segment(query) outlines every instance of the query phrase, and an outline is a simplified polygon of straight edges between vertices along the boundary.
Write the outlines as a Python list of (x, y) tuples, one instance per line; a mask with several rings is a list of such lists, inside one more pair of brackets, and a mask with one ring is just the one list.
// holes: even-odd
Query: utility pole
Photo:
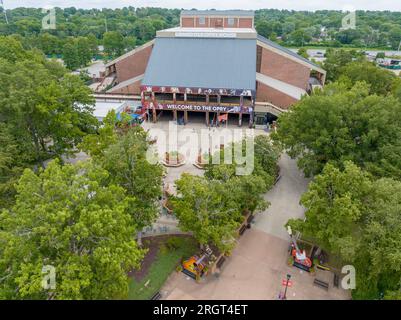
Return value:
[(4, 13), (7, 26), (9, 23), (7, 15), (6, 9), (4, 5), (3, 0), (0, 0), (1, 5), (4, 11)]
[(398, 51), (401, 51), (401, 40), (398, 48)]
[(105, 18), (105, 27), (107, 33), (108, 31), (108, 29), (107, 18)]

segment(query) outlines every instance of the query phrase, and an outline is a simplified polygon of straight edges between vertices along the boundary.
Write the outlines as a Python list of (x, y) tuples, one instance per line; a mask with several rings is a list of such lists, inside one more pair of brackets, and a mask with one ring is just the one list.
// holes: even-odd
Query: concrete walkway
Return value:
[(284, 226), (290, 218), (304, 218), (304, 209), (299, 203), (301, 195), (307, 191), (309, 180), (305, 179), (303, 174), (297, 167), (296, 161), (290, 158), (287, 154), (283, 154), (280, 159), (279, 162), (281, 178), (276, 185), (266, 194), (265, 199), (269, 201), (271, 204), (267, 210), (258, 214), (255, 218), (254, 223), (256, 228), (269, 234), (284, 240), (289, 240), (289, 236)]
[(324, 275), (319, 274), (315, 276), (330, 283), (330, 289), (326, 291), (313, 285), (314, 277), (308, 273), (287, 265), (287, 254), (288, 242), (259, 230), (253, 229), (246, 231), (231, 255), (223, 266), (219, 277), (211, 276), (204, 278), (202, 283), (198, 283), (181, 273), (174, 272), (167, 281), (161, 291), (163, 299), (170, 300), (223, 300), (227, 299), (240, 300), (277, 300), (279, 293), (283, 291), (282, 280), (286, 278), (286, 274), (291, 274), (291, 286), (288, 290), (287, 296), (288, 300), (340, 300), (349, 298), (347, 291), (332, 287), (332, 275), (324, 270)]
[[(291, 274), (292, 286), (288, 290), (288, 300), (346, 299), (350, 298), (348, 291), (333, 287), (333, 273), (326, 271), (318, 271), (315, 277), (308, 273), (287, 265), (289, 241), (289, 236), (284, 226), (290, 218), (303, 218), (304, 210), (299, 204), (301, 195), (306, 191), (309, 182), (297, 168), (296, 161), (283, 154), (280, 159), (281, 178), (274, 188), (267, 193), (265, 197), (271, 204), (267, 210), (258, 214), (253, 223), (253, 227), (242, 236), (232, 254), (224, 264), (219, 277), (211, 276), (206, 278), (199, 284), (183, 274), (174, 272), (169, 278), (161, 290), (163, 299), (172, 300), (178, 299), (187, 300), (209, 300), (232, 299), (237, 300), (250, 299), (271, 300), (278, 299), (278, 294), (283, 291), (282, 280), (286, 278), (286, 274)], [(315, 278), (328, 282), (331, 289), (327, 291), (312, 285)]]

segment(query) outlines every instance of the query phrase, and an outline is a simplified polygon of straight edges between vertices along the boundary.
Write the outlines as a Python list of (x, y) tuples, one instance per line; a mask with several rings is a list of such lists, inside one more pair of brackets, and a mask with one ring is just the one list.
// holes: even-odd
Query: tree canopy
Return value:
[(164, 171), (160, 164), (151, 164), (147, 158), (147, 152), (149, 148), (149, 139), (148, 134), (142, 127), (138, 126), (125, 128), (121, 130), (119, 126), (122, 124), (116, 119), (115, 111), (111, 111), (106, 117), (103, 125), (96, 134), (87, 135), (80, 147), (92, 156), (93, 161), (109, 172), (109, 179), (111, 183), (121, 186), (126, 190), (127, 194), (135, 197), (130, 206), (130, 213), (140, 230), (145, 227), (151, 225), (158, 215), (159, 211), (159, 205), (158, 201), (162, 194), (162, 179)]
[(356, 288), (353, 292), (353, 297), (357, 299), (378, 299), (384, 297), (390, 299), (400, 297), (401, 271), (401, 182), (388, 178), (374, 179), (367, 173), (348, 160), (344, 165), (344, 169), (340, 170), (331, 164), (327, 164), (324, 168), (322, 174), (318, 175), (310, 185), (308, 191), (302, 196), (301, 203), (306, 209), (305, 215), (306, 219), (288, 221), (293, 229), (302, 232), (303, 237), (311, 239), (330, 252), (339, 255), (345, 263), (353, 264), (356, 269)]
[[(0, 215), (1, 226), (0, 233), (0, 272), (2, 276), (0, 283), (0, 298), (49, 299), (110, 299), (126, 297), (128, 290), (127, 272), (133, 267), (138, 267), (145, 252), (138, 248), (133, 238), (137, 227), (130, 216), (129, 207), (132, 200), (121, 187), (107, 183), (109, 174), (103, 169), (90, 163), (73, 166), (69, 165), (62, 166), (56, 161), (52, 161), (45, 170), (36, 175), (29, 169), (25, 170), (17, 186), (17, 199), (15, 205), (8, 210), (3, 210)], [(41, 283), (44, 276), (41, 269), (46, 265), (54, 266), (56, 273), (56, 289), (48, 291), (43, 288)]]
[[(45, 15), (40, 8), (18, 8), (11, 10), (7, 10), (9, 25), (5, 20), (0, 18), (0, 34), (18, 36), (26, 49), (37, 48), (42, 50), (47, 55), (63, 56), (70, 48), (66, 44), (71, 42), (71, 38), (86, 38), (93, 44), (100, 45), (105, 44), (108, 49), (106, 53), (110, 57), (131, 49), (136, 45), (141, 45), (154, 38), (158, 30), (179, 26), (180, 9), (148, 8), (135, 8), (130, 6), (116, 9), (96, 9), (56, 8), (56, 30), (42, 30), (41, 23)], [(314, 12), (270, 9), (255, 10), (255, 27), (259, 34), (287, 46), (355, 47), (364, 49), (368, 48), (397, 49), (400, 42), (401, 26), (401, 16), (400, 12), (380, 11), (356, 11), (357, 22), (356, 29), (342, 30), (342, 20), (345, 14), (341, 11), (319, 10)], [(96, 50), (85, 51), (96, 56)]]
[[(278, 151), (272, 145), (268, 137), (264, 136), (258, 136), (253, 143), (255, 151), (254, 170), (248, 175), (236, 175), (236, 169), (237, 163), (227, 164), (223, 163), (224, 159), (224, 153), (234, 153), (234, 148), (230, 146), (220, 151), (218, 155), (221, 159), (221, 164), (211, 164), (212, 158), (206, 168), (205, 177), (194, 176), (186, 173), (176, 182), (178, 195), (170, 200), (175, 214), (178, 218), (180, 226), (184, 231), (191, 231), (196, 239), (202, 244), (214, 243), (222, 252), (230, 251), (234, 247), (237, 230), (247, 214), (265, 210), (268, 206), (263, 194), (268, 191), (273, 185), (277, 172)], [(245, 152), (245, 142), (241, 141), (242, 151)]]
[[(2, 89), (0, 93), (0, 137), (8, 144), (0, 146), (2, 177), (0, 181), (0, 189), (6, 188), (7, 197), (11, 196), (13, 181), (21, 171), (17, 168), (32, 166), (43, 165), (45, 160), (55, 157), (60, 158), (64, 155), (74, 154), (77, 145), (87, 133), (94, 132), (99, 123), (92, 113), (92, 106), (94, 102), (89, 90), (77, 76), (70, 75), (58, 62), (48, 60), (37, 50), (24, 50), (20, 42), (10, 37), (0, 37), (0, 85)], [(0, 208), (4, 204), (0, 203)]]
[(275, 138), (281, 142), (291, 156), (297, 158), (299, 167), (309, 176), (320, 173), (327, 162), (333, 163), (340, 167), (344, 161), (350, 160), (379, 177), (388, 177), (401, 178), (401, 121), (399, 117), (401, 110), (401, 105), (399, 100), (392, 96), (369, 95), (370, 87), (365, 83), (358, 82), (353, 86), (346, 83), (336, 83), (326, 86), (324, 90), (316, 92), (311, 96), (303, 98), (290, 112), (282, 115), (278, 121), (278, 130)]

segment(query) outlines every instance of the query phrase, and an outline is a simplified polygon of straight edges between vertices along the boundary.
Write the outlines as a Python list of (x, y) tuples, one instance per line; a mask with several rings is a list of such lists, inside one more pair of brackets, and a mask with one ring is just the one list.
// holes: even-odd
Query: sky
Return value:
[(382, 10), (401, 11), (401, 0), (302, 0), (243, 0), (116, 0), (27, 0), (3, 0), (4, 5), (8, 10), (17, 7), (35, 7), (40, 8), (49, 6), (60, 7), (95, 8), (115, 8), (127, 6), (140, 7), (156, 7), (193, 9), (191, 8), (202, 9), (250, 9), (271, 8), (282, 9), (305, 10), (311, 11), (324, 9), (343, 10), (348, 10), (352, 9), (361, 10)]

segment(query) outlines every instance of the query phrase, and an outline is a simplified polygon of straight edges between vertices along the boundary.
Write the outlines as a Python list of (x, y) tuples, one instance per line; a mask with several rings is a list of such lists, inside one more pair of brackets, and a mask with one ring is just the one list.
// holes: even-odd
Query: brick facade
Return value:
[(202, 24), (200, 23), (200, 19), (197, 15), (193, 17), (181, 17), (181, 27), (186, 28), (222, 28), (220, 27), (229, 28), (253, 28), (253, 19), (251, 18), (232, 17), (234, 23), (231, 26), (229, 23), (229, 18), (217, 17), (204, 17), (206, 23)]
[(281, 92), (263, 84), (259, 82), (257, 82), (257, 91), (256, 100), (259, 102), (268, 102), (274, 105), (283, 109), (287, 109), (292, 105), (298, 101), (298, 100)]
[(182, 17), (181, 22), (181, 26), (185, 28), (191, 28), (195, 27), (194, 21), (194, 17)]
[(288, 58), (265, 48), (262, 48), (261, 62), (260, 69), (260, 73), (290, 84), (305, 90), (307, 89), (308, 83), (310, 76), (311, 70), (307, 67)]
[[(255, 50), (257, 68), (256, 72), (304, 90), (307, 90), (312, 67), (314, 67), (297, 57), (292, 56), (286, 49), (280, 49), (280, 47), (263, 40), (255, 40), (257, 44)], [(181, 28), (233, 28), (254, 29), (254, 18), (236, 13), (231, 13), (221, 17), (220, 14), (208, 15), (181, 16)], [(140, 76), (145, 73), (151, 53), (153, 48), (153, 44), (138, 49), (132, 54), (128, 54), (120, 59), (108, 68), (109, 73), (116, 72), (116, 83), (119, 84), (123, 82)], [(261, 102), (268, 102), (282, 109), (287, 109), (299, 100), (271, 87), (257, 81), (256, 92), (256, 101)], [(141, 92), (141, 80), (119, 89), (112, 89), (108, 92), (122, 94), (132, 94), (139, 95)], [(256, 39), (256, 31), (251, 32), (248, 30), (234, 31), (228, 31), (252, 36)], [(200, 16), (204, 19), (205, 23), (200, 24)], [(294, 97), (299, 90), (292, 90)], [(283, 92), (288, 86), (283, 85)], [(257, 77), (262, 81), (264, 77)], [(234, 22), (229, 26), (229, 21)]]
[(251, 18), (241, 18), (239, 19), (239, 23), (238, 27), (241, 28), (253, 28), (253, 19)]
[(122, 82), (133, 78), (141, 75), (145, 73), (148, 62), (154, 45), (150, 45), (135, 53), (117, 62), (115, 65), (117, 77), (117, 84)]

